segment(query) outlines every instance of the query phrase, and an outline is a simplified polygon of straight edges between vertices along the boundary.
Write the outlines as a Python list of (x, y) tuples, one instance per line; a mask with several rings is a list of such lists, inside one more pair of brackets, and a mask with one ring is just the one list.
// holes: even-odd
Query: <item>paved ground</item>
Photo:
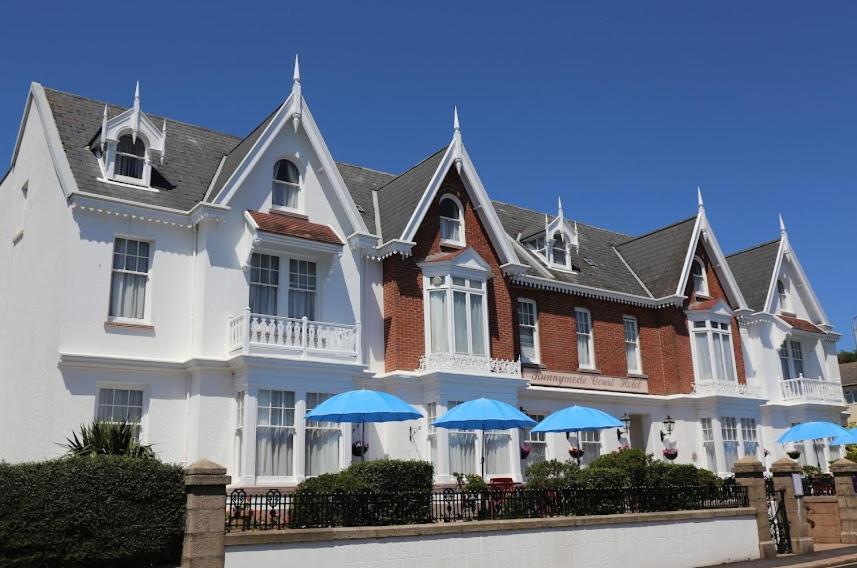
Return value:
[(775, 559), (750, 561), (718, 565), (724, 568), (772, 568), (779, 567), (802, 568), (817, 568), (852, 567), (857, 568), (857, 546), (843, 545), (818, 545), (816, 550), (813, 554), (800, 556), (784, 555)]

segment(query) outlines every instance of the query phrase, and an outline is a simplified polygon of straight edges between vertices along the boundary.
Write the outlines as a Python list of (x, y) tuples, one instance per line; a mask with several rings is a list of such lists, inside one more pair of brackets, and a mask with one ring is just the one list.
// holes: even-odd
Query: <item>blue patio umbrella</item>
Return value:
[[(305, 419), (311, 421), (360, 423), (362, 427), (362, 435), (365, 442), (365, 422), (380, 422), (403, 421), (421, 418), (422, 414), (406, 402), (395, 396), (385, 392), (363, 389), (344, 392), (336, 395), (320, 404), (307, 413)], [(361, 461), (365, 456), (365, 450), (361, 454)]]
[(857, 428), (852, 428), (847, 430), (847, 433), (839, 436), (829, 443), (831, 445), (836, 445), (857, 444)]
[[(433, 422), (434, 426), (447, 429), (502, 430), (514, 428), (529, 428), (537, 423), (519, 410), (504, 402), (486, 398), (480, 398), (459, 404), (442, 416)], [(482, 474), (484, 478), (484, 435), (482, 441), (483, 448), (481, 463)]]
[(623, 427), (623, 423), (613, 416), (600, 410), (584, 406), (574, 405), (555, 412), (544, 419), (533, 428), (531, 432), (566, 432), (589, 431)]
[(779, 437), (777, 442), (783, 444), (790, 442), (798, 442), (818, 439), (831, 438), (836, 438), (843, 435), (849, 435), (848, 430), (834, 423), (830, 422), (817, 421), (798, 424), (790, 428)]

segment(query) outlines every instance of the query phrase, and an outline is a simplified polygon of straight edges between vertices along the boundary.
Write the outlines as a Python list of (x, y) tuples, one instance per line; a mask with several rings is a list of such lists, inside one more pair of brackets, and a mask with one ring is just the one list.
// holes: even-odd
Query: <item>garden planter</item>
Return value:
[(663, 451), (663, 456), (667, 459), (671, 461), (677, 458), (678, 454), (678, 450), (674, 448), (665, 448)]
[(356, 457), (362, 457), (367, 453), (369, 449), (369, 445), (364, 441), (355, 441), (352, 445), (352, 455)]
[(568, 450), (570, 457), (571, 457), (575, 459), (579, 459), (584, 455), (584, 451), (582, 448), (576, 447), (572, 447)]
[(791, 451), (787, 451), (787, 453), (788, 457), (794, 460), (796, 460), (800, 457), (801, 453), (799, 450), (789, 450)]
[(523, 460), (527, 459), (531, 452), (531, 447), (527, 444), (525, 443), (520, 446), (520, 459)]

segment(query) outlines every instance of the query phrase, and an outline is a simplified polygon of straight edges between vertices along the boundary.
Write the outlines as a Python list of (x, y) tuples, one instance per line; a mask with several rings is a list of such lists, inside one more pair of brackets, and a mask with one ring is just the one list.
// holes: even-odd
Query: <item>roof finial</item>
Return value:
[(783, 214), (779, 214), (779, 223), (781, 235), (785, 235), (786, 233), (786, 229), (782, 215)]
[(561, 198), (562, 197), (558, 196), (558, 217), (564, 217), (563, 212), (563, 210)]
[(453, 127), (455, 132), (460, 132), (460, 125), (458, 113), (457, 108), (457, 106), (454, 106), (454, 118)]
[(698, 206), (700, 209), (704, 209), (704, 205), (702, 195), (701, 186), (698, 186), (697, 191), (698, 189)]
[(296, 53), (295, 58), (293, 80), (296, 83), (300, 83), (300, 74), (299, 57)]
[(166, 127), (167, 120), (164, 117), (162, 128), (162, 148), (160, 156), (160, 164), (163, 165), (165, 154)]
[(108, 120), (107, 117), (108, 109), (106, 104), (105, 104), (103, 112), (101, 132), (101, 138), (100, 143), (102, 155), (106, 150), (107, 123)]
[(134, 98), (132, 121), (132, 140), (136, 145), (137, 134), (139, 130), (140, 118), (140, 83), (138, 79), (136, 83)]

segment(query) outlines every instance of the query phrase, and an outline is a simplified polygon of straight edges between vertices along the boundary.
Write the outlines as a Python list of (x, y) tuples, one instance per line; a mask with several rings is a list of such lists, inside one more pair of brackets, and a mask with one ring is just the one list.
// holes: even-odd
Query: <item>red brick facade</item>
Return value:
[[(642, 368), (651, 394), (689, 393), (692, 389), (693, 367), (689, 334), (684, 309), (696, 300), (692, 295), (692, 284), (688, 284), (689, 299), (684, 306), (654, 309), (511, 285), (500, 272), (500, 261), (457, 173), (451, 169), (417, 232), (412, 256), (407, 258), (395, 255), (384, 260), (385, 367), (387, 371), (416, 369), (425, 350), (423, 276), (418, 265), (426, 256), (452, 250), (440, 245), (438, 199), (447, 192), (453, 194), (463, 203), (466, 245), (471, 247), (490, 265), (493, 275), (488, 285), (488, 313), (491, 357), (517, 360), (519, 353), (517, 326), (517, 298), (527, 298), (536, 302), (538, 313), (540, 366), (555, 371), (578, 372), (574, 308), (579, 307), (591, 310), (596, 369), (599, 374), (622, 377), (628, 376), (624, 339), (624, 316), (634, 316), (638, 322)], [(706, 264), (710, 292), (713, 298), (727, 298), (704, 249), (700, 245), (698, 254)], [(744, 367), (737, 322), (733, 317), (732, 331), (739, 382), (745, 382)]]

